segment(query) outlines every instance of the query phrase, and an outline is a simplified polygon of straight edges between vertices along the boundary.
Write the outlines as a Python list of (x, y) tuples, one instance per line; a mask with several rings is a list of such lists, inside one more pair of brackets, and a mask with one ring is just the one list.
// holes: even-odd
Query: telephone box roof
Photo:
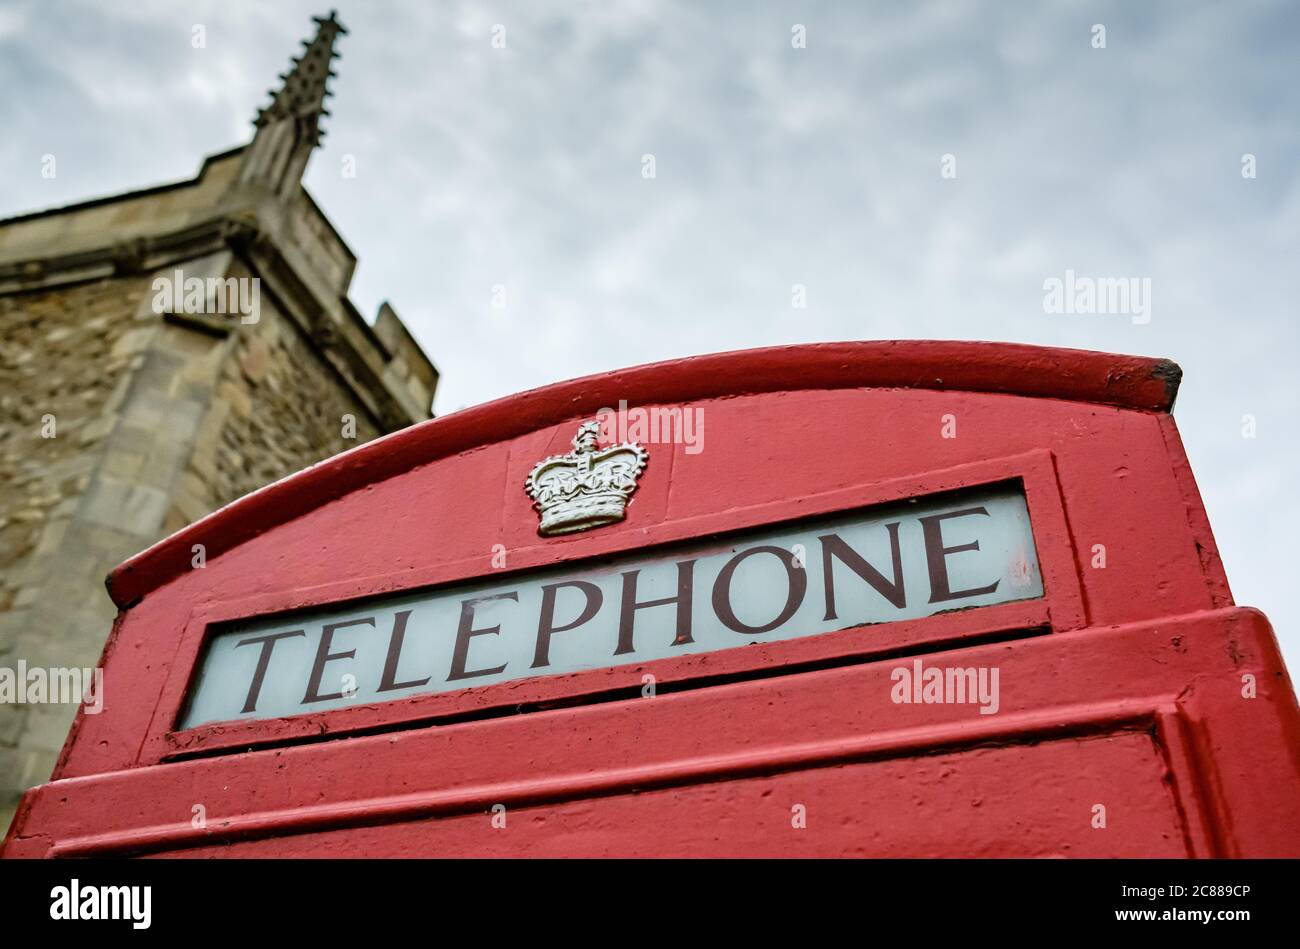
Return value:
[(1172, 409), (1182, 370), (1171, 360), (1007, 343), (951, 341), (851, 341), (742, 350), (677, 359), (577, 378), (519, 393), (417, 424), (334, 456), (230, 503), (124, 562), (106, 578), (110, 595), (118, 608), (126, 608), (189, 569), (194, 544), (202, 544), (210, 558), (346, 494), (427, 463), (617, 405), (622, 400), (631, 405), (672, 404), (767, 392), (848, 388), (919, 389), (991, 393), (1092, 403), (1136, 411), (1164, 413)]

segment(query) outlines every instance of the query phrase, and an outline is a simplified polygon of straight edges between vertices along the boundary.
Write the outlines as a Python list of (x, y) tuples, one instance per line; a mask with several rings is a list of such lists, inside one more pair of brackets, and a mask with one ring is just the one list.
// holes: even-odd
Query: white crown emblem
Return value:
[(537, 464), (526, 479), (525, 487), (540, 513), (539, 535), (548, 536), (584, 530), (623, 520), (628, 499), (637, 487), (637, 479), (648, 461), (647, 451), (636, 443), (624, 443), (604, 448), (596, 447), (601, 428), (599, 421), (583, 422), (572, 442), (575, 451), (562, 455), (550, 456)]

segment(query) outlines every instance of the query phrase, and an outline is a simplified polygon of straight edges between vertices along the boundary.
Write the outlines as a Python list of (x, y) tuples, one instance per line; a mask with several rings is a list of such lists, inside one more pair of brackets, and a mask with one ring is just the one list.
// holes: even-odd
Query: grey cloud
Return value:
[[(1300, 15), (1291, 3), (682, 3), (340, 3), (347, 27), (326, 142), (306, 182), (361, 258), (353, 293), (367, 313), (389, 297), (445, 372), (439, 412), (568, 377), (689, 353), (838, 338), (937, 337), (998, 339), (1170, 356), (1187, 370), (1178, 418), (1238, 600), (1267, 610), (1293, 665), (1300, 668), (1300, 608), (1292, 604), (1284, 543), (1300, 529), (1300, 512), (1289, 491), (1297, 461), (1295, 262), (1300, 252), (1300, 139), (1294, 62)], [(201, 156), (241, 141), (256, 108), (324, 3), (97, 4), (11, 2), (0, 17), (0, 81), (11, 90), (0, 106), (0, 214), (191, 176)], [(1153, 321), (1044, 315), (1042, 281), (1065, 272), (1152, 277)], [(61, 154), (59, 180), (39, 179), (39, 157)], [(807, 285), (809, 309), (790, 310), (791, 284)], [(192, 24), (208, 25), (207, 50), (189, 48)], [(1258, 180), (1240, 178), (1242, 153), (1258, 156)], [(790, 49), (792, 23), (807, 25), (808, 49)], [(1091, 24), (1106, 24), (1108, 49), (1090, 48)], [(958, 179), (940, 179), (939, 159), (956, 155)], [(490, 48), (492, 24), (506, 25), (508, 49)], [(641, 154), (656, 155), (658, 178), (641, 179)], [(492, 285), (507, 285), (509, 308), (490, 307)], [(1259, 438), (1241, 438), (1241, 417), (1257, 415)], [(357, 178), (340, 176), (341, 157), (356, 156)]]

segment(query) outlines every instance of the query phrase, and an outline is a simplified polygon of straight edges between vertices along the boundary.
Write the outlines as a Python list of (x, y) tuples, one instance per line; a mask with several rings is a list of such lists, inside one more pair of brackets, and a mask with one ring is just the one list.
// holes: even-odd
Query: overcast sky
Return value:
[[(1176, 414), (1238, 602), (1269, 613), (1293, 670), (1300, 670), (1300, 619), (1292, 550), (1300, 522), (1295, 496), (1300, 215), (1300, 4), (1277, 2), (651, 2), (351, 2), (338, 4), (345, 26), (326, 137), (305, 183), (361, 259), (351, 295), (368, 317), (388, 298), (442, 371), (438, 413), (557, 380), (662, 358), (783, 343), (868, 338), (953, 338), (1005, 340), (1171, 357), (1186, 370)], [(0, 0), (0, 216), (193, 176), (203, 156), (246, 141), (254, 112), (329, 2), (83, 2)], [(1151, 279), (1150, 317), (1045, 313), (1043, 282), (1066, 274)], [(42, 155), (57, 156), (57, 178), (40, 177)], [(807, 309), (791, 308), (792, 285), (806, 286)], [(1255, 155), (1256, 178), (1242, 177), (1242, 155)], [(792, 48), (793, 25), (805, 26), (806, 49)], [(1257, 437), (1243, 438), (1243, 415), (1255, 416)], [(956, 177), (941, 176), (943, 155), (954, 155)], [(504, 25), (505, 49), (492, 48), (494, 24)], [(193, 48), (194, 25), (204, 25), (206, 48)], [(356, 177), (341, 174), (345, 155), (355, 156)], [(493, 287), (504, 286), (506, 307), (493, 308)], [(1105, 25), (1105, 49), (1094, 48), (1096, 23)], [(643, 177), (645, 154), (654, 155), (655, 178)]]

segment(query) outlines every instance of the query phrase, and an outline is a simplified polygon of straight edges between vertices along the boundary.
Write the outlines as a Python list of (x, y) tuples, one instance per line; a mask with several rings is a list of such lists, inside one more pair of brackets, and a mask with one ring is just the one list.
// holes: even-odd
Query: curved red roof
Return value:
[(899, 388), (971, 391), (1088, 402), (1147, 412), (1167, 412), (1172, 408), (1182, 370), (1170, 360), (1004, 343), (929, 341), (856, 341), (743, 350), (679, 359), (578, 378), (519, 393), (412, 426), (330, 458), (232, 502), (122, 563), (106, 580), (111, 597), (123, 609), (188, 569), (193, 544), (204, 544), (210, 558), (347, 493), (443, 457), (524, 434), (625, 401), (632, 405), (668, 404), (774, 391), (853, 388)]

